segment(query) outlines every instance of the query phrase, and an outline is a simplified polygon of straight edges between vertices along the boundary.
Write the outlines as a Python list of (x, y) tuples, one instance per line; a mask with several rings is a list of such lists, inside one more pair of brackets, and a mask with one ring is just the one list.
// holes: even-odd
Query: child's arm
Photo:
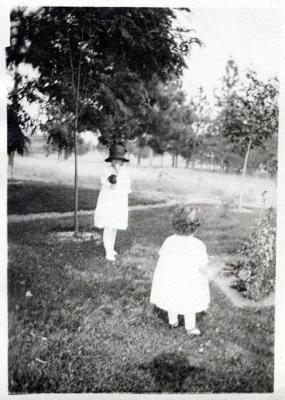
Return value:
[(159, 251), (159, 257), (161, 257), (165, 254), (167, 246), (167, 242), (168, 244), (169, 242), (168, 238), (166, 238), (161, 247)]
[(120, 183), (121, 188), (128, 194), (132, 193), (131, 192), (131, 189), (129, 173), (127, 169), (124, 169), (123, 172)]
[(102, 174), (100, 179), (102, 187), (111, 188), (115, 185), (111, 183), (109, 179), (110, 173), (109, 169), (105, 169)]
[(127, 193), (130, 194), (131, 192), (131, 183), (129, 173), (127, 173)]
[(207, 253), (206, 247), (203, 243), (203, 246), (201, 252), (201, 257), (200, 261), (199, 270), (201, 273), (206, 274), (208, 273), (209, 259)]
[(199, 267), (199, 271), (204, 274), (207, 274), (208, 272), (208, 265), (210, 264), (206, 263), (208, 264), (204, 264)]

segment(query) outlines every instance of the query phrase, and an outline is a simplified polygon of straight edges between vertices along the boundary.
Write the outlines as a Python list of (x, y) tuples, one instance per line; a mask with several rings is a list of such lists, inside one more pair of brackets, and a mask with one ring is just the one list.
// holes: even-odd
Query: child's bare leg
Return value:
[(194, 313), (191, 313), (184, 315), (185, 326), (187, 333), (196, 335), (200, 335), (200, 330), (196, 328), (196, 314)]
[(168, 314), (168, 318), (170, 326), (171, 327), (173, 328), (178, 326), (178, 315), (177, 313), (171, 312), (169, 310)]

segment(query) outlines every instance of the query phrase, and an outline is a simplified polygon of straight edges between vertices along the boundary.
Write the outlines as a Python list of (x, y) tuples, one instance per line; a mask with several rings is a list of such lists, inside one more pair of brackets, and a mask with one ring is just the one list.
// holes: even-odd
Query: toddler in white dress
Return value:
[(178, 313), (184, 316), (185, 327), (188, 334), (200, 335), (201, 331), (196, 327), (196, 313), (206, 310), (208, 308), (210, 301), (209, 285), (207, 275), (207, 270), (208, 258), (205, 244), (193, 235), (201, 224), (201, 216), (198, 210), (189, 206), (182, 205), (175, 210), (172, 221), (173, 225), (177, 233), (167, 238), (164, 242), (159, 252), (159, 259), (154, 273), (151, 292), (150, 301), (158, 307), (168, 312), (169, 326), (173, 328), (178, 326)]

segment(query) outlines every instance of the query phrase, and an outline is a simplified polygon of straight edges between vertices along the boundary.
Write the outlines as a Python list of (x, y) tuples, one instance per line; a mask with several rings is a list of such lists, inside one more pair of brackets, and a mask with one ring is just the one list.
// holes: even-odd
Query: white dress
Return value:
[(200, 268), (207, 267), (208, 259), (206, 248), (203, 242), (193, 236), (188, 236), (172, 235), (166, 239), (161, 248), (159, 254), (159, 259), (154, 273), (150, 298), (150, 302), (164, 310), (174, 312), (178, 314), (185, 314), (201, 312), (208, 308), (210, 301), (210, 295), (208, 279), (205, 273), (200, 272)]
[(109, 176), (116, 173), (111, 164), (103, 170), (101, 177), (101, 187), (94, 215), (94, 225), (99, 228), (103, 228), (107, 227), (115, 229), (126, 230), (128, 226), (128, 195), (131, 191), (130, 186), (130, 181), (128, 171), (124, 165), (121, 166), (117, 175), (117, 184), (111, 184), (108, 180)]

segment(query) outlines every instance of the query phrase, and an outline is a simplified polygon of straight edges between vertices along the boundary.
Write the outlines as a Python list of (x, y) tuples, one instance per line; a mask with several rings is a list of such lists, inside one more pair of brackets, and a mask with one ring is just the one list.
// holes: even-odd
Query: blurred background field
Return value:
[[(134, 156), (130, 156), (130, 162), (128, 166), (131, 177), (133, 194), (142, 197), (150, 202), (174, 200), (225, 204), (233, 206), (237, 204), (241, 186), (244, 185), (244, 190), (243, 202), (245, 206), (252, 207), (276, 206), (276, 181), (270, 177), (248, 175), (243, 183), (241, 175), (203, 169), (198, 165), (194, 168), (184, 168), (183, 164), (177, 168), (173, 168), (166, 163), (172, 161), (165, 156), (165, 167), (161, 168), (159, 157), (153, 157), (151, 167), (147, 158), (138, 167)], [(43, 182), (54, 185), (73, 186), (74, 182), (74, 160), (72, 156), (67, 159), (61, 158), (56, 154), (46, 155), (34, 151), (28, 156), (22, 157), (16, 156), (14, 163), (14, 179), (10, 183), (25, 180)], [(106, 153), (95, 150), (79, 157), (79, 187), (87, 189), (100, 189), (100, 174), (105, 164)], [(70, 197), (72, 202), (73, 194), (70, 187)]]

